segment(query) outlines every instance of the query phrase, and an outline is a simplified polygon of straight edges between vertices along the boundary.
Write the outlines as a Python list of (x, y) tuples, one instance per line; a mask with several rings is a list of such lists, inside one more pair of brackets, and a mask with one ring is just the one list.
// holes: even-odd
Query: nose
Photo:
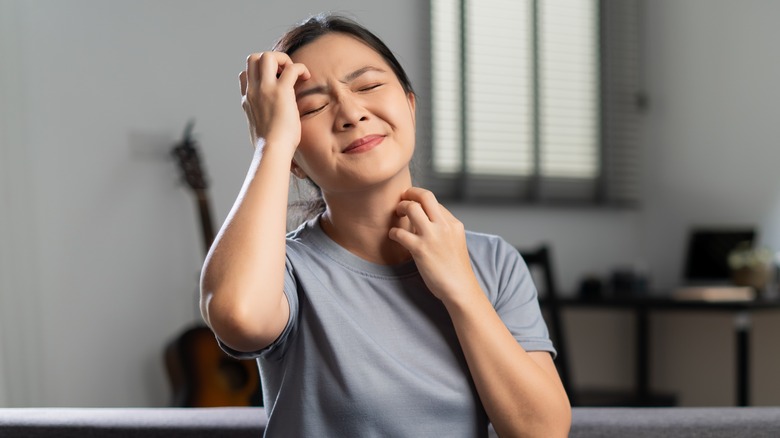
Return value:
[(355, 127), (359, 122), (368, 120), (368, 112), (355, 97), (347, 93), (340, 95), (337, 102), (338, 108), (337, 113), (334, 121), (336, 130), (347, 130)]

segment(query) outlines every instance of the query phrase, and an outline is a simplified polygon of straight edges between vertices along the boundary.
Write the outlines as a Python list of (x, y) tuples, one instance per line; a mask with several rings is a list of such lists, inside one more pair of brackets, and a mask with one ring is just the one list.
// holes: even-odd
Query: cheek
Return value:
[(405, 128), (414, 130), (415, 127), (414, 114), (413, 110), (409, 102), (404, 95), (400, 96), (395, 96), (386, 108), (392, 108), (392, 116), (394, 120)]
[(415, 119), (413, 113), (409, 107), (407, 102), (405, 101), (396, 102), (392, 107), (394, 109), (392, 113), (388, 114), (392, 119), (398, 130), (406, 137), (405, 140), (413, 142), (415, 135)]
[(327, 154), (327, 145), (323, 142), (327, 137), (321, 125), (311, 120), (301, 124), (301, 140), (294, 155), (296, 163), (308, 174), (316, 173), (318, 168), (322, 166)]
[(301, 124), (301, 139), (297, 149), (297, 153), (303, 152), (308, 154), (309, 153), (316, 150), (317, 139), (323, 139), (323, 134), (321, 128), (313, 121), (307, 121)]

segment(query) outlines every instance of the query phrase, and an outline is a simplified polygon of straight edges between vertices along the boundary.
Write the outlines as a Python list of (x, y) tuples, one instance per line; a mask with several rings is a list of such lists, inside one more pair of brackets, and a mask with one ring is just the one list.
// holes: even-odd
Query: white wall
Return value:
[[(165, 406), (169, 394), (162, 364), (162, 344), (198, 318), (194, 301), (202, 251), (193, 200), (167, 153), (190, 117), (195, 117), (217, 223), (224, 219), (242, 181), (250, 154), (236, 78), (248, 53), (266, 48), (288, 25), (320, 9), (349, 10), (394, 48), (415, 84), (426, 80), (427, 2), (412, 0), (388, 2), (357, 0), (330, 2), (194, 1), (0, 0), (0, 202), (0, 331), (0, 371), (15, 378), (0, 382), (0, 404), (66, 406)], [(774, 166), (778, 159), (778, 62), (771, 45), (780, 35), (771, 18), (780, 15), (780, 3), (769, 0), (654, 0), (646, 2), (646, 78), (652, 106), (645, 123), (645, 191), (642, 209), (632, 211), (450, 206), (471, 229), (501, 234), (517, 246), (552, 243), (561, 286), (571, 292), (585, 273), (606, 274), (618, 265), (648, 265), (656, 287), (673, 286), (679, 277), (685, 230), (693, 223), (760, 223), (766, 243), (780, 249), (780, 186)], [(678, 336), (700, 326), (710, 327), (717, 345), (730, 345), (729, 318), (655, 317), (657, 338), (680, 340), (656, 346), (655, 386), (679, 390), (687, 404), (729, 404), (733, 385), (727, 349), (713, 359), (707, 346), (694, 348)], [(623, 385), (630, 382), (630, 317), (599, 312), (572, 314), (570, 328), (578, 341), (574, 361), (584, 364), (574, 375), (579, 382)], [(768, 334), (778, 330), (777, 317), (768, 315), (756, 323), (757, 376), (762, 383), (755, 396), (763, 403), (780, 403), (771, 368), (780, 367)], [(708, 367), (724, 384), (715, 389), (693, 383), (697, 364)]]
[(3, 404), (28, 405), (40, 400), (38, 366), (40, 362), (40, 324), (39, 320), (37, 263), (34, 249), (35, 231), (33, 223), (39, 221), (34, 209), (34, 178), (31, 173), (32, 165), (26, 141), (26, 127), (28, 123), (24, 94), (26, 79), (18, 66), (24, 56), (21, 45), (20, 24), (17, 19), (21, 5), (15, 1), (1, 0), (0, 5), (0, 59), (2, 63), (0, 70), (0, 243), (0, 332), (0, 361), (0, 386), (3, 393), (0, 400)]

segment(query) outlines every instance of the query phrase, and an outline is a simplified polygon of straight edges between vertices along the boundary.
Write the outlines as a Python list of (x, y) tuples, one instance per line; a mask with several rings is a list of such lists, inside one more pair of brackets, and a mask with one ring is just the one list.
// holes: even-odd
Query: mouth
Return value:
[(366, 152), (372, 149), (381, 144), (385, 137), (384, 135), (369, 135), (356, 140), (349, 144), (346, 148), (342, 150), (342, 153), (357, 153)]

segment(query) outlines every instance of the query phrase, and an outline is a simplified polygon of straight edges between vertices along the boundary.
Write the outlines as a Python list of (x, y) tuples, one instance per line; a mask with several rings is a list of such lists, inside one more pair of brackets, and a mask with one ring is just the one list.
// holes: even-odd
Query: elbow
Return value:
[(565, 438), (569, 436), (571, 424), (571, 419), (570, 412), (566, 413), (562, 412), (560, 416), (544, 419), (540, 418), (535, 421), (525, 422), (509, 431), (501, 431), (497, 430), (498, 436), (503, 437), (514, 437)]
[[(241, 292), (241, 288), (234, 284), (227, 284), (223, 281), (218, 281), (204, 269), (200, 286), (200, 299), (199, 303), (201, 315), (205, 322), (220, 339), (232, 348), (243, 339), (248, 336), (250, 322), (247, 309), (252, 305), (247, 303), (248, 295)], [(243, 349), (236, 349), (243, 352)]]
[(555, 391), (550, 391), (546, 393), (549, 397), (545, 397), (540, 406), (540, 410), (533, 416), (536, 421), (533, 433), (526, 435), (530, 436), (559, 437), (568, 437), (570, 432), (572, 417), (572, 412), (570, 400), (562, 384), (561, 385), (559, 380)]
[(199, 309), (203, 320), (209, 327), (213, 329), (211, 319), (211, 310), (213, 306), (213, 300), (216, 295), (213, 286), (209, 285), (207, 281), (202, 276), (200, 285), (199, 304)]
[(221, 341), (234, 350), (244, 352), (254, 352), (259, 351), (271, 344), (279, 335), (286, 324), (289, 312), (284, 313), (281, 306), (276, 307), (257, 302), (248, 294), (232, 294), (225, 291), (215, 291), (203, 288), (201, 292), (200, 306), (202, 315), (206, 323)]
[(535, 433), (531, 436), (558, 437), (568, 437), (570, 432), (572, 417), (571, 406), (568, 397), (563, 397), (563, 400), (556, 404), (555, 408), (549, 410), (547, 414), (540, 419), (539, 429), (542, 433)]
[(529, 409), (527, 407), (516, 412), (512, 419), (506, 422), (492, 422), (499, 437), (524, 437), (565, 438), (569, 436), (571, 425), (571, 407), (567, 397), (563, 397), (560, 401), (547, 398), (545, 407), (539, 406)]
[(539, 430), (544, 433), (534, 434), (531, 436), (560, 437), (568, 437), (570, 432), (572, 416), (571, 404), (565, 392), (561, 391), (561, 397), (547, 410), (546, 415), (539, 415)]
[(566, 406), (562, 408), (559, 414), (550, 428), (551, 433), (547, 436), (556, 437), (568, 437), (570, 432), (572, 417), (571, 407), (567, 400)]

